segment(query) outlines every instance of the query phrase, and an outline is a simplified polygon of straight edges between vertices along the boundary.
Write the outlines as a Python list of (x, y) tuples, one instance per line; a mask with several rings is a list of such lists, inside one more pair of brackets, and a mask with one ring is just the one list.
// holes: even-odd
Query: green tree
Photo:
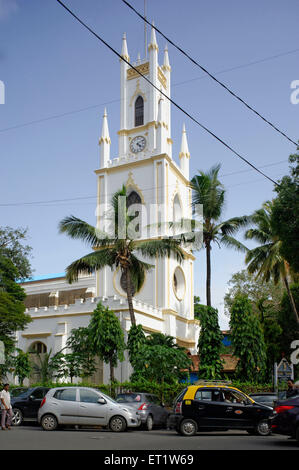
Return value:
[(247, 269), (243, 270), (232, 275), (232, 276), (228, 283), (229, 288), (224, 298), (224, 302), (226, 313), (229, 315), (230, 310), (236, 296), (240, 294), (248, 296), (249, 299), (252, 303), (253, 312), (259, 315), (261, 314), (260, 307), (268, 309), (273, 313), (279, 311), (281, 300), (284, 290), (283, 286), (281, 282), (275, 283), (271, 277), (266, 284), (261, 278), (249, 273)]
[(273, 206), (273, 201), (268, 201), (263, 204), (262, 208), (254, 212), (250, 218), (251, 222), (254, 227), (247, 230), (245, 234), (246, 239), (257, 241), (260, 245), (248, 251), (245, 259), (248, 271), (252, 274), (256, 274), (262, 281), (267, 282), (272, 278), (276, 285), (280, 281), (284, 282), (290, 301), (294, 315), (299, 324), (299, 317), (293, 297), (289, 287), (289, 271), (288, 264), (281, 254), (281, 247), (282, 243), (273, 230), (271, 221)]
[[(84, 379), (85, 378), (89, 377), (96, 371), (95, 358), (94, 354), (92, 352), (89, 328), (87, 327), (80, 327), (74, 330), (73, 328), (67, 341), (66, 347), (71, 350), (67, 359), (67, 367), (70, 373), (67, 376), (73, 377), (78, 376)], [(76, 368), (77, 373), (73, 372)]]
[(223, 337), (219, 326), (218, 317), (218, 311), (211, 307), (207, 307), (201, 310), (199, 320), (200, 318), (201, 329), (198, 344), (198, 349), (200, 361), (198, 374), (199, 378), (208, 379), (217, 379), (221, 378), (221, 372), (223, 367), (223, 363), (220, 357)]
[[(290, 302), (289, 297), (285, 291), (281, 301), (281, 306), (280, 310), (278, 314), (278, 323), (282, 330), (282, 333), (280, 337), (280, 350), (282, 354), (289, 358), (292, 351), (290, 347), (293, 340), (298, 340), (299, 336), (299, 327), (298, 323), (292, 314), (292, 307)], [(299, 283), (290, 285), (290, 289), (298, 310), (299, 306)]]
[(237, 378), (245, 381), (262, 382), (265, 376), (266, 370), (266, 348), (264, 340), (262, 328), (259, 320), (252, 310), (251, 303), (247, 296), (241, 295), (237, 295), (231, 309), (230, 326), (231, 334), (231, 338), (234, 354), (239, 360), (236, 371)]
[(50, 382), (56, 377), (61, 377), (61, 369), (64, 362), (63, 355), (62, 351), (58, 351), (57, 353), (53, 354), (51, 349), (48, 353), (38, 353), (34, 351), (28, 351), (33, 355), (35, 360), (33, 360), (32, 364), (32, 368), (34, 373), (39, 375), (41, 383), (45, 385)]
[(198, 296), (194, 296), (194, 317), (199, 320), (200, 320), (201, 314), (205, 312), (209, 307), (208, 307), (205, 305), (200, 303), (200, 297)]
[[(206, 300), (207, 306), (211, 306), (211, 254), (212, 244), (216, 242), (219, 246), (223, 245), (227, 247), (245, 251), (246, 249), (244, 245), (233, 237), (240, 228), (245, 226), (249, 222), (246, 216), (231, 218), (225, 221), (220, 220), (222, 215), (225, 203), (225, 190), (218, 178), (218, 174), (220, 169), (220, 165), (216, 165), (210, 169), (207, 173), (200, 171), (198, 175), (194, 176), (191, 181), (191, 187), (193, 192), (192, 199), (192, 204), (196, 213), (196, 208), (202, 205), (203, 219), (203, 242), (206, 252)], [(199, 216), (202, 214), (196, 214)]]
[(29, 245), (23, 245), (24, 240), (26, 242), (28, 229), (20, 228), (14, 229), (10, 227), (6, 226), (7, 227), (0, 227), (0, 255), (4, 256), (12, 261), (18, 272), (17, 276), (21, 279), (28, 278), (32, 276), (32, 271), (29, 258), (31, 253), (32, 249)]
[(140, 349), (134, 362), (134, 372), (131, 377), (131, 381), (136, 381), (142, 379), (149, 380), (161, 384), (165, 383), (170, 384), (177, 383), (182, 376), (186, 375), (186, 371), (189, 371), (191, 366), (191, 361), (188, 357), (185, 351), (181, 349), (164, 345), (151, 345), (149, 341), (149, 344), (144, 344)]
[(80, 273), (84, 272), (90, 274), (107, 266), (113, 269), (120, 268), (121, 272), (124, 277), (128, 304), (132, 326), (136, 324), (133, 303), (133, 295), (141, 289), (145, 279), (145, 273), (149, 270), (153, 268), (153, 266), (141, 260), (136, 254), (146, 258), (152, 259), (169, 257), (173, 254), (180, 263), (184, 258), (184, 253), (180, 246), (181, 241), (170, 238), (166, 238), (146, 241), (141, 241), (137, 239), (135, 234), (130, 229), (130, 225), (136, 217), (129, 215), (128, 209), (129, 203), (125, 185), (121, 190), (115, 193), (112, 198), (111, 204), (112, 208), (111, 215), (111, 220), (113, 228), (113, 234), (111, 231), (102, 231), (73, 216), (67, 217), (60, 222), (59, 227), (61, 233), (65, 233), (73, 239), (79, 239), (86, 242), (91, 245), (94, 249), (91, 253), (75, 261), (67, 267), (66, 272), (67, 280), (71, 283), (77, 280)]
[(124, 335), (119, 321), (114, 312), (105, 307), (99, 302), (91, 317), (89, 325), (89, 332), (92, 351), (97, 356), (106, 363), (110, 365), (110, 379), (111, 385), (114, 380), (114, 369), (117, 365), (118, 361), (124, 361), (124, 349), (125, 351)]
[(129, 359), (132, 366), (134, 369), (135, 360), (138, 354), (141, 347), (145, 344), (146, 340), (146, 338), (143, 330), (142, 325), (131, 325), (128, 335), (127, 346), (128, 351), (129, 355)]
[(0, 254), (0, 339), (3, 343), (5, 348), (5, 354), (6, 364), (0, 364), (0, 371), (1, 375), (5, 374), (12, 361), (12, 353), (15, 347), (15, 333), (19, 330), (24, 330), (31, 319), (29, 315), (25, 314), (25, 309), (24, 300), (26, 296), (24, 291), (19, 284), (15, 282), (18, 275), (18, 271), (10, 260), (6, 257)]
[(23, 386), (24, 379), (29, 377), (32, 370), (32, 366), (30, 358), (30, 354), (28, 352), (26, 353), (22, 351), (22, 350), (18, 348), (17, 351), (18, 355), (14, 357), (14, 376), (18, 378), (20, 386)]
[(291, 172), (290, 176), (284, 176), (275, 189), (277, 196), (274, 200), (271, 219), (273, 230), (281, 241), (281, 245), (280, 249), (282, 256), (286, 259), (293, 271), (299, 273), (299, 239), (298, 235), (299, 231), (299, 152), (289, 157), (290, 163), (296, 165), (291, 167)]

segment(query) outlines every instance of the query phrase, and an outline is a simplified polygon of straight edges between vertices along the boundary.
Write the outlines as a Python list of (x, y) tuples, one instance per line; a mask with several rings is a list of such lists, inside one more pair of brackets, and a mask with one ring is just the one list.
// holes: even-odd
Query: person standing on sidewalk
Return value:
[(0, 393), (1, 409), (2, 412), (1, 417), (1, 426), (2, 430), (11, 429), (12, 413), (11, 401), (10, 397), (9, 388), (9, 384), (4, 384), (4, 388), (3, 389)]

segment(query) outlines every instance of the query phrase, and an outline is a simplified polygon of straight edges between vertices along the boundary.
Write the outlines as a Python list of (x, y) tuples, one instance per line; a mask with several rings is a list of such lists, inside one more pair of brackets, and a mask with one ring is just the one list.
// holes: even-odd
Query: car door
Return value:
[[(219, 405), (221, 398), (219, 388), (200, 388), (196, 391), (192, 405), (194, 416), (199, 426), (205, 428), (216, 428), (222, 425), (219, 419)], [(185, 403), (189, 401), (186, 399)]]
[(78, 424), (78, 419), (79, 410), (78, 412), (79, 405), (78, 396), (78, 392), (77, 388), (73, 387), (69, 387), (56, 390), (51, 400), (51, 409), (57, 417), (60, 424)]
[(161, 400), (155, 395), (147, 395), (149, 403), (150, 403), (150, 412), (152, 413), (154, 420), (154, 424), (156, 425), (160, 425), (165, 424), (167, 417), (168, 413), (162, 405)]
[(105, 403), (99, 403), (99, 399), (103, 398), (100, 394), (95, 391), (83, 388), (79, 388), (79, 419), (78, 424), (87, 425), (108, 425), (108, 409), (109, 407), (105, 399)]
[(32, 419), (37, 419), (37, 416), (40, 405), (44, 397), (49, 389), (46, 389), (42, 387), (38, 387), (40, 388), (37, 388), (30, 394), (28, 398), (27, 409), (26, 417)]
[(221, 392), (222, 400), (219, 407), (219, 417), (222, 422), (222, 426), (229, 429), (236, 428), (246, 428), (251, 426), (253, 421), (252, 406), (250, 405), (247, 397), (239, 391), (231, 389), (222, 389)]

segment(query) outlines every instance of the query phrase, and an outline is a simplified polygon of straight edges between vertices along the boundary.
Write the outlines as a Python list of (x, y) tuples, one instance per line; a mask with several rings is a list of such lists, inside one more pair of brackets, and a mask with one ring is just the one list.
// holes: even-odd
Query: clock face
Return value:
[(131, 141), (130, 146), (130, 148), (133, 153), (137, 153), (142, 151), (143, 150), (144, 150), (146, 143), (146, 139), (142, 136), (137, 136)]

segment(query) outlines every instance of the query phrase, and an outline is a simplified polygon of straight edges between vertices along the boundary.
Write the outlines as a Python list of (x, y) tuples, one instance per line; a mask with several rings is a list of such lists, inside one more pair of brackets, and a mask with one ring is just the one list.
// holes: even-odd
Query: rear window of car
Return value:
[(76, 401), (76, 389), (64, 389), (62, 390), (57, 390), (54, 395), (54, 399), (55, 398), (59, 400), (70, 401)]
[(116, 401), (119, 403), (132, 403), (137, 402), (135, 403), (141, 402), (141, 394), (133, 393), (129, 393), (131, 394), (125, 393), (127, 394), (121, 394), (117, 395)]
[(221, 397), (220, 392), (219, 390), (203, 389), (198, 389), (195, 395), (194, 399), (200, 401), (221, 401)]

